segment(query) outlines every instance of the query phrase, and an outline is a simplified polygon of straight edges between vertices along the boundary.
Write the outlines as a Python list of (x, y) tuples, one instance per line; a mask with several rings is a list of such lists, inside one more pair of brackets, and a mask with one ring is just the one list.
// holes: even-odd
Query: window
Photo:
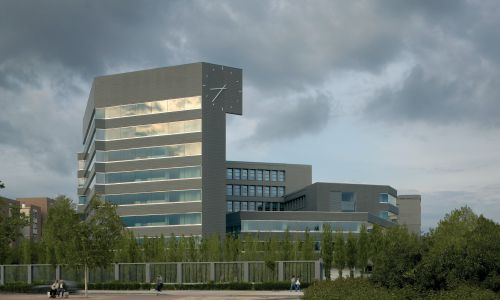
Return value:
[(248, 196), (248, 186), (246, 185), (242, 185), (241, 188), (241, 196), (246, 196), (244, 197)]
[(279, 171), (278, 174), (278, 181), (283, 182), (285, 181), (285, 171)]
[(249, 169), (251, 170), (248, 170), (248, 180), (255, 180), (255, 171), (257, 170), (253, 169)]
[(173, 157), (201, 155), (201, 143), (191, 143), (187, 144), (183, 144), (162, 146), (130, 149), (123, 150), (103, 151), (96, 151), (97, 162), (108, 162), (129, 160), (142, 159), (148, 159)]
[(273, 186), (272, 188), (271, 186), (271, 191), (270, 196), (273, 197), (277, 197), (277, 187)]
[(278, 211), (279, 209), (279, 203), (275, 202), (273, 202), (272, 205), (272, 211)]
[(270, 179), (270, 171), (268, 170), (264, 170), (263, 173), (264, 177), (264, 181), (269, 181)]
[(256, 186), (256, 196), (258, 197), (262, 197), (263, 195), (263, 186)]
[(248, 210), (251, 211), (255, 211), (256, 207), (255, 202), (248, 202)]
[(396, 199), (395, 197), (389, 194), (385, 193), (381, 193), (380, 195), (379, 193), (379, 202), (382, 203), (388, 203), (392, 205), (397, 206)]
[(226, 195), (231, 196), (233, 195), (232, 185), (226, 185)]
[(233, 195), (236, 196), (240, 196), (240, 192), (241, 190), (240, 185), (233, 185)]
[(240, 169), (233, 169), (233, 179), (238, 180), (240, 180), (240, 176), (241, 172)]
[(240, 211), (240, 202), (236, 201), (234, 201), (233, 204), (233, 211), (236, 212)]
[(341, 210), (344, 212), (354, 212), (356, 209), (356, 202), (355, 193), (353, 192), (342, 192), (341, 206)]
[(263, 193), (263, 197), (270, 197), (270, 187), (268, 186), (264, 186)]
[(232, 201), (227, 201), (227, 212), (233, 212), (233, 208)]
[(241, 180), (247, 180), (248, 176), (248, 170), (246, 169), (241, 169)]
[(256, 180), (261, 181), (263, 180), (263, 170), (256, 170)]
[(240, 205), (240, 210), (242, 211), (246, 211), (248, 210), (248, 206), (247, 202), (241, 202)]
[(265, 204), (265, 211), (271, 211), (271, 204), (272, 203), (268, 202), (263, 203)]
[(285, 195), (285, 187), (281, 186), (279, 187), (278, 188), (278, 196), (281, 197)]
[(178, 179), (197, 178), (201, 177), (201, 169), (200, 165), (195, 167), (174, 168), (166, 169), (162, 169), (146, 170), (126, 172), (106, 173), (97, 173), (97, 183), (100, 184), (127, 183), (149, 181), (167, 180)]
[(233, 169), (229, 168), (226, 170), (226, 179), (230, 179), (229, 180), (233, 179)]
[(201, 213), (188, 213), (184, 214), (157, 215), (126, 216), (119, 217), (126, 227), (151, 226), (174, 225), (196, 225), (201, 224)]
[(248, 186), (248, 196), (253, 197), (255, 197), (255, 193), (256, 191), (255, 186)]
[(108, 195), (104, 195), (103, 199), (111, 203), (118, 205), (143, 204), (158, 203), (179, 202), (183, 202), (202, 201), (201, 190), (183, 190), (179, 191), (172, 191), (160, 192), (144, 193), (130, 194)]
[(256, 203), (257, 209), (257, 211), (263, 211), (264, 207), (263, 206), (263, 202), (258, 202)]
[(278, 177), (277, 173), (278, 173), (277, 171), (273, 170), (271, 172), (270, 170), (271, 176), (271, 181), (276, 181), (278, 180), (277, 176)]

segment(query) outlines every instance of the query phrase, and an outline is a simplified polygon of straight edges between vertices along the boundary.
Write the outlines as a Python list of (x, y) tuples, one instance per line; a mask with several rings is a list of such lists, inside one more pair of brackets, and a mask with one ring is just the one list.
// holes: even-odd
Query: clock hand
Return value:
[(214, 102), (221, 93), (224, 90), (228, 88), (226, 88), (227, 84), (226, 83), (223, 87), (219, 88), (212, 88), (209, 90), (219, 90), (219, 91), (216, 95), (212, 100), (211, 102)]

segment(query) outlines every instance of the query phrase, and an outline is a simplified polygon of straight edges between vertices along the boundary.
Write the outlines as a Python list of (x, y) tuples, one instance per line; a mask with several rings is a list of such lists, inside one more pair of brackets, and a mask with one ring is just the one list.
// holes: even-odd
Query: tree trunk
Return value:
[(88, 269), (87, 264), (85, 264), (84, 269), (84, 283), (85, 293), (85, 297), (88, 297)]
[(339, 268), (338, 272), (340, 280), (341, 279), (343, 278), (343, 273), (342, 268)]

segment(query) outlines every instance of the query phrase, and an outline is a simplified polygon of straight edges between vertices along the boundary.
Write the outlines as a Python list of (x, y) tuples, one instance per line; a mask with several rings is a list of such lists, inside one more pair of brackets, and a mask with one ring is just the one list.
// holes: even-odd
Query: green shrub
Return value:
[(428, 299), (433, 300), (462, 300), (466, 299), (483, 300), (487, 300), (500, 299), (500, 295), (496, 294), (492, 291), (464, 285), (457, 288), (453, 290), (445, 291), (433, 292), (429, 294)]
[(22, 293), (26, 293), (30, 292), (32, 285), (24, 283), (8, 283), (0, 287), (0, 291), (9, 292)]
[(404, 299), (397, 293), (382, 287), (376, 287), (367, 280), (365, 279), (339, 279), (334, 281), (323, 281), (314, 283), (304, 291), (304, 299), (333, 300), (340, 299), (344, 300), (355, 299), (364, 299), (395, 300)]

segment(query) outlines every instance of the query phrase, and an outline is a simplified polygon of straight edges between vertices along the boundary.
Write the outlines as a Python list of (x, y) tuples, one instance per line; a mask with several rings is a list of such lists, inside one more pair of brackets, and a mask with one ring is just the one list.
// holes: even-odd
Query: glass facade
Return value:
[(196, 132), (201, 132), (201, 119), (196, 119), (192, 120), (180, 121), (177, 122), (161, 123), (133, 126), (127, 127), (103, 129), (96, 129), (96, 140), (114, 140), (123, 139), (144, 137), (148, 136), (169, 135)]
[(359, 233), (362, 222), (352, 222), (330, 221), (308, 221), (286, 220), (281, 220), (277, 221), (273, 220), (241, 220), (241, 232), (285, 232), (288, 227), (288, 231), (297, 232), (305, 232), (307, 229), (311, 231), (322, 231), (323, 224), (329, 224), (334, 232), (337, 231)]
[(273, 202), (265, 202), (245, 201), (226, 201), (227, 207), (227, 213), (233, 212), (244, 211), (284, 211), (285, 207), (283, 203)]
[(135, 171), (127, 172), (105, 173), (96, 173), (97, 181), (98, 184), (127, 183), (138, 182), (152, 181), (165, 180), (186, 179), (193, 178), (201, 178), (201, 166), (194, 166), (192, 167), (177, 168), (165, 169), (159, 169)]
[(190, 97), (146, 102), (109, 107), (101, 108), (96, 108), (96, 113), (95, 115), (96, 119), (105, 119), (125, 117), (161, 113), (181, 111), (199, 109), (201, 109), (201, 96), (196, 96), (194, 97)]
[(183, 190), (181, 191), (172, 191), (160, 192), (144, 193), (130, 194), (108, 195), (104, 195), (103, 199), (114, 204), (119, 205), (144, 204), (161, 203), (184, 202), (202, 201), (202, 195), (201, 190)]
[(380, 195), (379, 193), (379, 202), (382, 203), (388, 203), (394, 206), (397, 206), (396, 198), (393, 196), (389, 194), (385, 193), (381, 193)]
[(201, 155), (202, 151), (201, 147), (201, 143), (191, 143), (187, 144), (183, 144), (162, 146), (145, 148), (140, 148), (123, 150), (109, 151), (97, 151), (97, 162), (108, 162), (129, 160), (144, 159), (156, 158), (179, 157), (188, 156)]
[(176, 225), (201, 225), (201, 213), (187, 213), (185, 214), (179, 214), (157, 215), (128, 216), (119, 217), (126, 228), (127, 227), (157, 226)]

